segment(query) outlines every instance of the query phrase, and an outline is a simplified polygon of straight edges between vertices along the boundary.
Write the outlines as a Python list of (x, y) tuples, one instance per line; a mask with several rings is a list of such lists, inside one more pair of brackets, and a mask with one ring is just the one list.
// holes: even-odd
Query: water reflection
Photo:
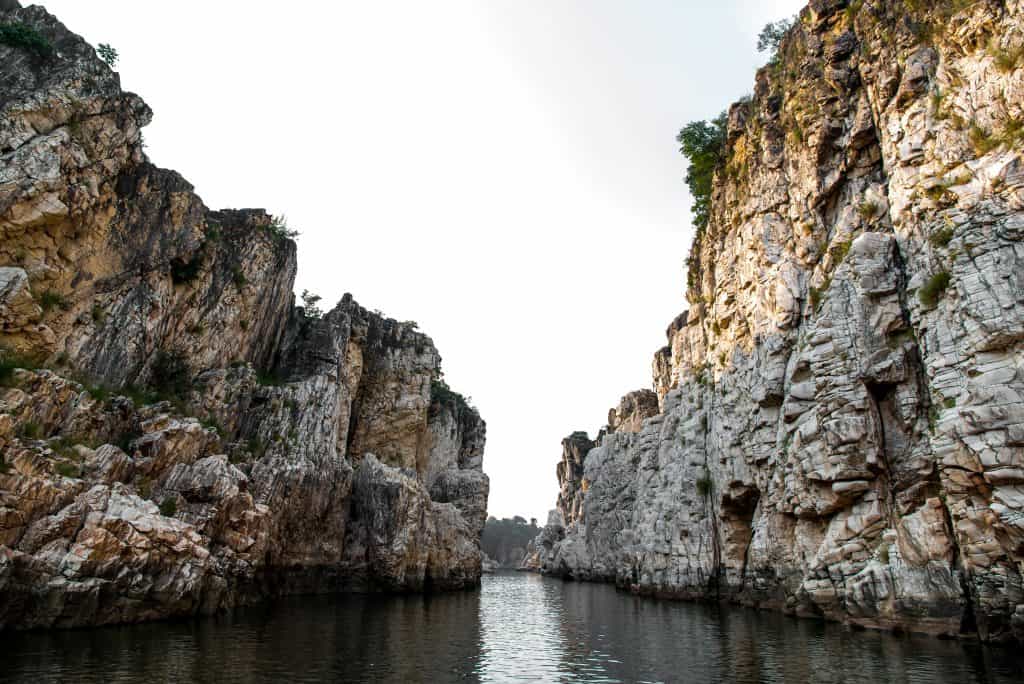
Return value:
[(859, 631), (767, 613), (650, 600), (619, 593), (607, 586), (560, 582), (522, 573), (487, 576), (481, 591), (426, 597), (341, 596), (296, 598), (211, 619), (107, 629), (4, 635), (0, 681), (51, 682), (318, 682), (322, 681), (441, 682), (658, 682), (942, 682), (999, 684), (1024, 681), (1024, 670), (1017, 651), (918, 637)]

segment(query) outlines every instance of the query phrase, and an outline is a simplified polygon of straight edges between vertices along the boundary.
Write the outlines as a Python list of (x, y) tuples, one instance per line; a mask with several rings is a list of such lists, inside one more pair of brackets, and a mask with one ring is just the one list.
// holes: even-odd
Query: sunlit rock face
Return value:
[(546, 571), (581, 578), (608, 579), (639, 592), (683, 598), (726, 600), (864, 625), (1004, 641), (1024, 640), (1024, 162), (1021, 157), (1024, 91), (1022, 2), (910, 3), (813, 0), (782, 44), (778, 63), (760, 70), (752, 97), (729, 109), (726, 159), (715, 179), (711, 223), (695, 242), (686, 311), (675, 319), (652, 367), (661, 414), (643, 419), (640, 431), (608, 434), (570, 471), (560, 467), (559, 511), (566, 526), (532, 563)]
[(0, 385), (0, 628), (90, 625), (206, 613), (284, 593), (344, 590), (426, 590), (477, 586), (488, 485), (481, 468), (486, 427), (477, 412), (453, 393), (435, 394), (441, 355), (414, 323), (396, 321), (361, 307), (348, 295), (323, 317), (292, 305), (297, 251), (282, 227), (261, 209), (210, 211), (181, 176), (148, 163), (139, 133), (152, 114), (139, 97), (121, 90), (118, 79), (89, 46), (41, 8), (6, 3), (0, 11), (0, 23), (25, 22), (54, 47), (49, 56), (0, 44), (0, 346), (22, 366), (45, 366), (48, 370), (2, 370)]

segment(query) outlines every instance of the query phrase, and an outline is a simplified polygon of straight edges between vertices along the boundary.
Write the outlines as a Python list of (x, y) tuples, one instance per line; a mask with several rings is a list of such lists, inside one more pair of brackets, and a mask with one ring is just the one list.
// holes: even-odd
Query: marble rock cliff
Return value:
[[(758, 73), (753, 95), (729, 108), (722, 161), (715, 176), (709, 224), (695, 239), (689, 262), (688, 310), (674, 319), (653, 365), (657, 415), (615, 418), (636, 428), (566, 440), (557, 511), (534, 547), (531, 565), (567, 577), (607, 581), (657, 596), (728, 601), (869, 626), (1004, 641), (1024, 641), (1024, 123), (1024, 4), (1016, 0), (910, 2), (812, 0), (783, 40), (776, 59)], [(627, 413), (643, 404), (626, 401), (617, 412)]]
[(41, 8), (4, 4), (0, 24), (30, 28), (36, 44), (0, 44), (0, 576), (0, 628), (91, 625), (206, 613), (284, 593), (344, 590), (419, 590), (476, 586), (489, 480), (481, 471), (486, 427), (478, 414), (441, 380), (439, 353), (412, 322), (399, 322), (362, 308), (348, 294), (327, 314), (293, 306), (297, 251), (284, 226), (261, 210), (210, 211), (181, 176), (148, 163), (140, 136), (152, 113), (139, 96), (121, 91), (118, 77), (87, 44)]

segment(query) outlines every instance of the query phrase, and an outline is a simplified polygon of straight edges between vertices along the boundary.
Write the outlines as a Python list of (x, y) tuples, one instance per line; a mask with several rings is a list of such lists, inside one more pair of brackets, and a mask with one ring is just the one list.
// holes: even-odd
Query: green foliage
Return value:
[(833, 262), (835, 266), (843, 262), (848, 254), (852, 244), (852, 240), (847, 240), (834, 245), (831, 249), (831, 253), (833, 257)]
[(946, 409), (951, 409), (956, 407), (957, 403), (955, 398), (950, 397), (944, 400), (943, 404)]
[(49, 57), (53, 52), (53, 47), (49, 40), (32, 27), (24, 23), (0, 24), (0, 43), (11, 47), (22, 48), (40, 58)]
[(954, 236), (954, 229), (951, 225), (934, 230), (929, 237), (929, 241), (933, 247), (940, 248), (946, 247), (951, 241)]
[(1012, 48), (1000, 48), (998, 41), (994, 39), (989, 45), (988, 52), (998, 70), (1003, 73), (1011, 73), (1024, 63), (1024, 45), (1019, 46)]
[(104, 402), (110, 397), (110, 390), (101, 385), (86, 385), (85, 389), (90, 396), (97, 401)]
[(254, 459), (258, 460), (264, 457), (267, 450), (267, 446), (262, 440), (257, 437), (250, 437), (247, 442), (247, 448)]
[(41, 438), (43, 430), (41, 426), (38, 422), (31, 420), (26, 420), (20, 426), (18, 432), (20, 438), (27, 440), (36, 440)]
[(15, 353), (0, 347), (0, 387), (10, 387), (14, 385), (14, 373), (16, 369), (35, 370), (39, 368), (39, 365), (33, 358)]
[(981, 156), (991, 151), (1000, 145), (997, 138), (991, 131), (987, 131), (975, 122), (972, 122), (968, 135), (969, 140), (977, 156)]
[(96, 51), (100, 58), (111, 68), (115, 68), (119, 58), (118, 51), (110, 45), (105, 43), (101, 43), (97, 46)]
[(777, 21), (766, 24), (759, 35), (757, 45), (758, 52), (764, 52), (768, 51), (772, 54), (771, 61), (774, 62), (778, 59), (778, 52), (782, 41), (795, 23), (795, 17)]
[(191, 282), (197, 279), (201, 270), (203, 258), (201, 254), (197, 254), (190, 260), (185, 260), (179, 257), (171, 260), (170, 265), (172, 281), (175, 285)]
[(443, 378), (437, 378), (432, 380), (431, 385), (431, 404), (435, 403), (453, 405), (459, 410), (471, 410), (469, 400), (461, 394), (452, 390)]
[(481, 546), (488, 556), (503, 565), (517, 565), (522, 560), (527, 546), (540, 532), (536, 519), (527, 520), (519, 516), (511, 518), (498, 519), (494, 517), (489, 517), (485, 524), (481, 540)]
[(928, 308), (933, 308), (945, 292), (950, 284), (951, 278), (949, 273), (943, 271), (932, 275), (929, 279), (918, 291), (918, 297), (922, 305)]
[(235, 266), (232, 270), (232, 279), (235, 285), (238, 289), (242, 289), (246, 285), (247, 281), (246, 277), (243, 271), (240, 266)]
[(225, 431), (221, 424), (216, 419), (210, 418), (203, 419), (200, 419), (200, 424), (205, 428), (214, 430), (218, 436), (222, 437), (225, 435)]
[(282, 378), (272, 371), (261, 372), (263, 371), (257, 373), (256, 379), (259, 385), (269, 387), (275, 387), (280, 386), (285, 383)]
[(135, 429), (129, 429), (119, 435), (115, 441), (115, 444), (124, 452), (129, 455), (133, 453), (132, 443), (142, 436), (141, 432)]
[(91, 315), (93, 322), (98, 325), (102, 325), (106, 319), (106, 312), (98, 302), (93, 304)]
[(293, 240), (299, 236), (299, 232), (288, 228), (286, 216), (273, 216), (269, 224), (265, 226), (265, 230), (275, 239), (280, 241), (289, 240)]
[(165, 497), (159, 506), (159, 510), (162, 516), (169, 517), (174, 517), (177, 512), (177, 500), (173, 497)]
[(680, 152), (686, 156), (690, 163), (687, 170), (686, 181), (694, 201), (692, 208), (693, 220), (699, 236), (706, 228), (710, 220), (711, 202), (714, 173), (725, 158), (727, 123), (727, 116), (724, 112), (713, 120), (692, 122), (686, 125), (677, 136), (677, 141), (680, 145)]
[(63, 477), (72, 478), (77, 478), (81, 476), (81, 468), (80, 466), (65, 462), (60, 462), (54, 465), (57, 473)]
[(39, 298), (39, 304), (45, 313), (59, 307), (66, 310), (69, 306), (69, 304), (64, 296), (57, 292), (52, 290), (47, 290), (42, 293)]
[(877, 202), (869, 200), (864, 200), (858, 205), (857, 210), (860, 217), (865, 221), (870, 221), (874, 219), (879, 210), (879, 206)]
[(304, 289), (301, 295), (303, 315), (309, 319), (319, 319), (323, 317), (323, 312), (319, 305), (322, 297)]
[(698, 494), (703, 498), (707, 498), (711, 493), (713, 487), (713, 483), (709, 472), (705, 467), (704, 474), (696, 480), (695, 485)]
[(151, 367), (151, 386), (160, 396), (177, 399), (183, 398), (191, 388), (191, 372), (186, 358), (180, 352), (159, 350)]

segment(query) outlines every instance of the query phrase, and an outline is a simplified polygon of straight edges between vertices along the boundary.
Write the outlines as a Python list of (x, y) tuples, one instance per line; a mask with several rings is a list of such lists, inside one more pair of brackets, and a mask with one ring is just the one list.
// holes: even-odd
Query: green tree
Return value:
[(724, 112), (711, 121), (698, 121), (687, 124), (680, 132), (677, 137), (681, 153), (685, 155), (690, 162), (685, 179), (694, 201), (692, 206), (693, 222), (699, 233), (703, 232), (710, 220), (711, 200), (714, 172), (724, 159), (727, 127), (727, 116)]
[(319, 319), (323, 316), (323, 312), (318, 304), (321, 300), (321, 297), (307, 290), (303, 290), (301, 297), (303, 304), (302, 306), (305, 317), (315, 319)]
[(763, 52), (770, 51), (773, 55), (772, 59), (774, 60), (782, 41), (795, 22), (795, 18), (789, 18), (774, 22), (770, 22), (764, 26), (758, 38), (757, 48), (759, 52)]
[(97, 46), (96, 51), (101, 59), (111, 68), (115, 67), (118, 61), (119, 57), (118, 51), (110, 45), (105, 43), (101, 43)]

